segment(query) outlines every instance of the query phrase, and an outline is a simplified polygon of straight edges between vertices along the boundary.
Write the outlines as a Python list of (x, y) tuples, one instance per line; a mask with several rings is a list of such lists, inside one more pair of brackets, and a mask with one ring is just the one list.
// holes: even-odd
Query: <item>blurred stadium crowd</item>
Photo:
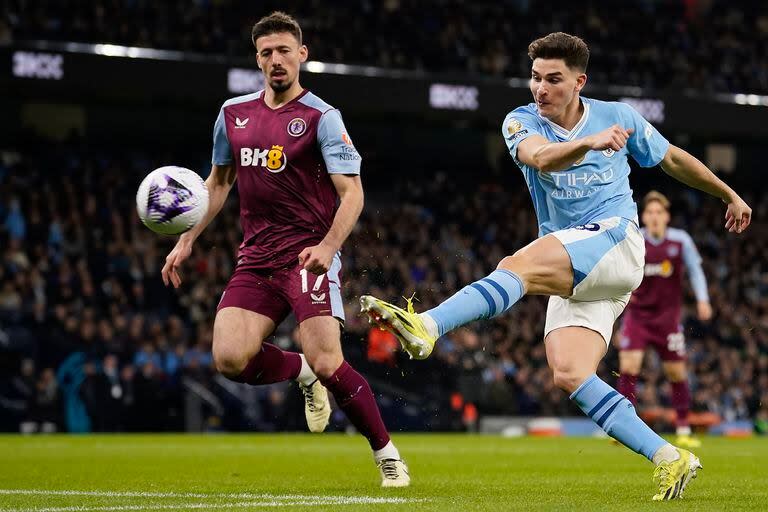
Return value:
[[(315, 0), (297, 0), (290, 3), (290, 11), (301, 21), (312, 59), (331, 62), (494, 76), (526, 77), (529, 73), (529, 61), (525, 51), (530, 40), (549, 32), (562, 30), (580, 34), (591, 46), (590, 80), (595, 83), (702, 91), (768, 93), (768, 3), (752, 1), (735, 2), (727, 0), (638, 0), (622, 2), (620, 10), (612, 0), (587, 0), (576, 10), (568, 0), (514, 0), (492, 1), (433, 0), (365, 0), (358, 2)], [(285, 1), (269, 0), (257, 3), (234, 0), (176, 0), (158, 3), (148, 0), (101, 0), (86, 3), (73, 0), (8, 0), (0, 10), (0, 44), (26, 40), (52, 40), (104, 43), (241, 56), (251, 55), (250, 30), (257, 18), (273, 9), (286, 9)]]
[[(139, 224), (133, 203), (138, 181), (156, 161), (137, 152), (92, 152), (75, 142), (49, 146), (48, 151), (0, 151), (0, 430), (40, 430), (168, 430), (189, 428), (190, 395), (203, 404), (201, 429), (302, 429), (302, 404), (298, 391), (289, 384), (258, 388), (231, 383), (215, 375), (210, 354), (213, 315), (220, 294), (231, 271), (240, 236), (236, 194), (197, 243), (178, 293), (163, 287), (159, 272), (174, 239), (157, 236)], [(344, 249), (343, 288), (347, 318), (344, 346), (348, 359), (370, 379), (388, 422), (403, 428), (472, 429), (479, 414), (543, 415), (577, 414), (565, 394), (553, 386), (541, 338), (545, 310), (543, 298), (528, 297), (508, 315), (451, 333), (439, 342), (435, 356), (423, 362), (410, 362), (400, 354), (396, 340), (384, 331), (372, 330), (357, 314), (357, 297), (364, 292), (394, 299), (415, 293), (423, 308), (431, 306), (465, 284), (487, 274), (503, 256), (528, 243), (537, 233), (528, 193), (519, 177), (473, 177), (472, 183), (443, 173), (426, 173), (387, 192), (389, 201), (378, 201), (371, 195), (364, 215)], [(671, 184), (668, 188), (674, 205), (674, 225), (688, 229), (702, 251), (716, 318), (706, 326), (697, 322), (691, 310), (685, 309), (695, 411), (715, 413), (724, 419), (756, 418), (768, 423), (768, 200), (759, 189), (746, 196), (756, 212), (750, 234), (736, 238), (722, 230), (723, 207), (718, 201)], [(650, 358), (639, 389), (642, 407), (667, 406), (671, 393), (654, 358)], [(290, 322), (275, 333), (276, 344), (295, 349)], [(615, 381), (616, 353), (612, 350), (599, 371), (611, 382)]]

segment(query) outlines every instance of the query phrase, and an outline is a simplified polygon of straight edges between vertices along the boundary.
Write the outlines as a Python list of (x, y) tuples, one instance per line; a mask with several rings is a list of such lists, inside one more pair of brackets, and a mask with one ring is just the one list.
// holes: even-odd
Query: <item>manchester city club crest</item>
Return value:
[(306, 130), (306, 122), (301, 118), (295, 118), (290, 121), (288, 125), (287, 130), (290, 135), (294, 137), (298, 137), (302, 135)]
[(603, 149), (602, 153), (604, 156), (609, 158), (613, 156), (615, 153), (615, 152), (612, 148), (608, 148), (604, 150)]

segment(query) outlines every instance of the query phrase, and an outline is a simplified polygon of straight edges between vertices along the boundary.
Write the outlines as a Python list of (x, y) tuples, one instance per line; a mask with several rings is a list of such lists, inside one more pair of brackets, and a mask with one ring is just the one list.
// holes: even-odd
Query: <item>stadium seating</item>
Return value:
[[(451, 0), (356, 2), (301, 0), (290, 3), (290, 11), (301, 20), (312, 60), (479, 75), (527, 77), (530, 63), (525, 50), (531, 39), (556, 30), (575, 31), (590, 43), (592, 54), (590, 78), (593, 83), (640, 86), (660, 89), (768, 93), (768, 75), (764, 50), (768, 36), (768, 4), (761, 2), (736, 3), (725, 0), (626, 1), (619, 10), (611, 0), (590, 0), (577, 10), (566, 0), (511, 0), (504, 2)], [(21, 2), (11, 1), (0, 14), (0, 43), (29, 40), (80, 41), (231, 55), (243, 58), (253, 52), (249, 42), (250, 27), (261, 16), (273, 9), (286, 9), (286, 2), (264, 1), (255, 10), (253, 2), (230, 0), (210, 2), (158, 2), (126, 0), (87, 3), (68, 1)], [(543, 10), (548, 14), (544, 19), (536, 14)]]

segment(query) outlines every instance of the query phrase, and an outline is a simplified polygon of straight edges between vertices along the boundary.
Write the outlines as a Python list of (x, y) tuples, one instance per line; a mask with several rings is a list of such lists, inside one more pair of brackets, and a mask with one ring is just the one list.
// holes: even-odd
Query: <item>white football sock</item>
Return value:
[(423, 323), (425, 328), (430, 335), (435, 338), (439, 337), (439, 333), (437, 325), (435, 321), (429, 314), (425, 313), (421, 313), (419, 316)]
[(308, 386), (312, 384), (318, 379), (308, 364), (304, 355), (300, 353), (301, 363), (301, 368), (298, 376), (295, 380), (305, 386)]
[(690, 426), (680, 426), (676, 428), (676, 435), (681, 436), (690, 436), (692, 433)]
[(384, 447), (378, 450), (373, 451), (373, 454), (375, 461), (377, 464), (383, 460), (390, 459), (400, 460), (400, 456), (399, 452), (391, 440), (384, 446)]
[(677, 448), (672, 445), (667, 443), (656, 451), (656, 452), (653, 456), (653, 464), (658, 465), (663, 462), (672, 462), (680, 458), (680, 454)]

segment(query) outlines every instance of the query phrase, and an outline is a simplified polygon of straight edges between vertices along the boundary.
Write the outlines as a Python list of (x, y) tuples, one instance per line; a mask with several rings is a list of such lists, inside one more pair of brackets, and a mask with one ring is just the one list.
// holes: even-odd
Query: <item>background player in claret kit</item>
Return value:
[(620, 361), (620, 373), (618, 391), (636, 404), (636, 382), (642, 366), (645, 347), (650, 346), (658, 353), (663, 365), (664, 372), (672, 387), (672, 403), (676, 411), (677, 445), (688, 447), (700, 447), (700, 441), (692, 437), (688, 420), (690, 405), (690, 396), (685, 359), (685, 339), (680, 321), (682, 301), (683, 269), (685, 265), (697, 302), (697, 316), (702, 321), (708, 321), (712, 315), (705, 276), (701, 266), (701, 258), (690, 236), (683, 230), (668, 227), (670, 220), (670, 201), (659, 192), (653, 191), (646, 195), (643, 202), (642, 220), (646, 251), (644, 277), (642, 284), (633, 294), (623, 318), (619, 339)]
[[(210, 206), (204, 221), (181, 237), (162, 270), (163, 280), (178, 287), (181, 281), (177, 268), (190, 255), (193, 242), (221, 209), (236, 178), (240, 197), (240, 216), (244, 238), (239, 250), (236, 268), (221, 298), (214, 323), (213, 354), (217, 369), (231, 380), (256, 385), (297, 379), (305, 396), (307, 418), (310, 430), (319, 432), (325, 429), (331, 411), (326, 389), (331, 391), (348, 418), (369, 441), (385, 487), (409, 486), (408, 470), (388, 434), (368, 382), (343, 359), (340, 341), (340, 327), (345, 319), (340, 291), (340, 248), (354, 226), (363, 207), (363, 192), (360, 177), (360, 157), (347, 134), (339, 112), (299, 84), (299, 68), (309, 55), (296, 20), (277, 11), (254, 24), (252, 35), (259, 67), (265, 75), (267, 87), (262, 91), (228, 100), (222, 106), (214, 128), (213, 167), (207, 182), (210, 193)], [(295, 314), (303, 355), (284, 351), (264, 341), (292, 310)]]
[(581, 409), (613, 438), (652, 461), (660, 485), (653, 500), (677, 499), (701, 466), (694, 454), (673, 446), (652, 431), (638, 416), (630, 402), (596, 375), (597, 366), (606, 352), (614, 324), (642, 279), (645, 248), (628, 179), (630, 156), (645, 168), (661, 165), (666, 173), (683, 182), (720, 198), (727, 204), (726, 230), (741, 233), (750, 224), (751, 208), (729, 187), (693, 156), (674, 146), (629, 105), (579, 97), (587, 79), (588, 47), (579, 37), (554, 32), (529, 44), (529, 55), (533, 62), (530, 88), (535, 102), (515, 109), (504, 120), (502, 132), (512, 157), (524, 173), (538, 218), (540, 238), (500, 262), (495, 272), (469, 285), (433, 309), (417, 315), (409, 300), (407, 311), (372, 296), (361, 296), (361, 307), (376, 324), (395, 333), (406, 351), (416, 358), (428, 357), (440, 336), (466, 323), (503, 314), (526, 294), (550, 295), (545, 330), (546, 355), (557, 386), (566, 391)]

